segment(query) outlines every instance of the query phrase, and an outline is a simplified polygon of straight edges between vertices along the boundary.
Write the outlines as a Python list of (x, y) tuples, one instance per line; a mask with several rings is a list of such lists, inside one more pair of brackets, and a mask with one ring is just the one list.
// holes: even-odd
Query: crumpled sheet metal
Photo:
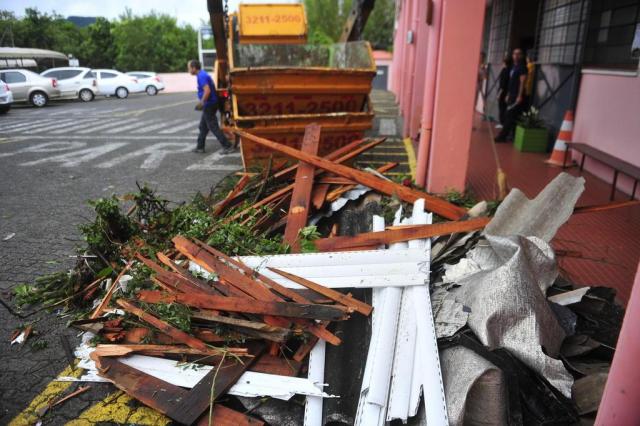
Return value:
[(546, 291), (553, 283), (558, 273), (557, 264), (551, 247), (539, 238), (518, 236), (498, 237), (486, 235), (490, 247), (479, 247), (473, 250), (473, 257), (483, 270), (459, 280), (460, 287), (451, 291), (456, 300), (470, 308), (468, 325), (484, 345), (492, 349), (500, 347), (508, 349), (523, 362), (543, 376), (567, 397), (571, 395), (572, 378), (560, 360), (552, 358), (558, 356), (565, 333), (553, 313), (545, 296)]
[(457, 426), (465, 424), (507, 424), (505, 396), (507, 390), (504, 375), (500, 369), (470, 349), (462, 346), (454, 346), (440, 351), (440, 355), (449, 422), (450, 426)]
[(560, 226), (566, 222), (570, 217), (577, 201), (584, 190), (585, 179), (581, 177), (574, 177), (566, 173), (561, 173), (540, 192), (533, 200), (529, 200), (519, 189), (512, 190), (498, 208), (493, 219), (485, 228), (485, 234), (499, 236), (519, 235), (530, 236), (535, 236), (549, 242), (556, 233)]
[[(451, 289), (443, 300), (452, 299), (471, 310), (467, 323), (483, 344), (493, 349), (499, 347), (506, 348), (527, 365), (545, 377), (549, 382), (566, 396), (570, 398), (573, 379), (557, 356), (565, 334), (552, 311), (545, 296), (547, 289), (552, 285), (558, 274), (556, 259), (552, 249), (548, 244), (562, 224), (571, 216), (576, 202), (584, 189), (584, 179), (561, 173), (534, 200), (528, 200), (520, 190), (512, 190), (499, 208), (495, 216), (485, 229), (485, 240), (479, 242), (477, 246), (468, 253), (466, 262), (458, 268), (447, 268), (445, 281), (440, 288), (450, 288), (453, 282), (459, 286)], [(451, 303), (452, 308), (458, 311), (453, 317), (460, 319), (462, 306)], [(442, 313), (435, 317), (436, 322), (446, 322), (446, 316)], [(441, 332), (448, 334), (453, 330), (441, 327)], [(457, 320), (451, 327), (460, 325)]]

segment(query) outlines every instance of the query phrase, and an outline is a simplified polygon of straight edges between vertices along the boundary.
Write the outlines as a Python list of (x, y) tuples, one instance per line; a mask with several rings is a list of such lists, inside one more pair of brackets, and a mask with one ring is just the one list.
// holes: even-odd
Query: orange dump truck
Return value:
[[(299, 148), (307, 124), (315, 122), (323, 126), (318, 155), (325, 155), (364, 135), (365, 131), (371, 128), (373, 116), (369, 95), (376, 70), (369, 43), (361, 41), (323, 45), (306, 44), (307, 29), (303, 4), (241, 4), (238, 13), (230, 16), (227, 30), (228, 74), (224, 80), (229, 82), (226, 88), (230, 96), (227, 106), (229, 126), (249, 131), (280, 143)], [(243, 162), (246, 169), (264, 166), (264, 162), (271, 161), (274, 168), (282, 167), (289, 159), (246, 140), (240, 140)]]

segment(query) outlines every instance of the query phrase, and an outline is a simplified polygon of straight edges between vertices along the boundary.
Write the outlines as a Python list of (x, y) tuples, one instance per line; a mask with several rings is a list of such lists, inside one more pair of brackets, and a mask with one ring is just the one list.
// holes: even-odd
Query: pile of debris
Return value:
[[(63, 309), (58, 313), (77, 316), (71, 325), (85, 332), (76, 353), (86, 373), (79, 378), (62, 377), (57, 380), (106, 381), (181, 424), (250, 425), (267, 424), (340, 424), (381, 425), (396, 419), (433, 425), (458, 424), (473, 421), (519, 424), (540, 420), (557, 423), (577, 421), (579, 414), (593, 413), (599, 398), (589, 398), (572, 386), (574, 378), (606, 373), (607, 355), (588, 356), (614, 343), (621, 313), (600, 290), (571, 290), (559, 280), (557, 263), (549, 242), (559, 227), (574, 213), (592, 211), (603, 207), (573, 209), (585, 183), (563, 173), (533, 201), (514, 189), (490, 220), (485, 202), (469, 210), (409, 186), (396, 183), (382, 175), (395, 165), (389, 164), (377, 170), (360, 170), (346, 165), (359, 154), (381, 143), (382, 139), (355, 141), (322, 158), (317, 155), (321, 127), (308, 125), (300, 151), (238, 130), (242, 137), (299, 162), (274, 172), (267, 163), (262, 172), (236, 175), (233, 187), (172, 210), (145, 187), (126, 200), (134, 202), (126, 215), (114, 199), (95, 203), (97, 221), (82, 228), (88, 243), (75, 270), (41, 280), (40, 285), (21, 290), (23, 302), (45, 302), (45, 307)], [(338, 216), (346, 210), (361, 210), (355, 226), (345, 227)], [(593, 324), (608, 315), (608, 342), (603, 341)], [(328, 363), (333, 348), (345, 347), (340, 360), (352, 370)], [(299, 404), (269, 406), (270, 401), (297, 400), (295, 394), (305, 397), (303, 414)], [(598, 309), (584, 301), (596, 296), (601, 303)], [(340, 396), (341, 404), (322, 404)]]

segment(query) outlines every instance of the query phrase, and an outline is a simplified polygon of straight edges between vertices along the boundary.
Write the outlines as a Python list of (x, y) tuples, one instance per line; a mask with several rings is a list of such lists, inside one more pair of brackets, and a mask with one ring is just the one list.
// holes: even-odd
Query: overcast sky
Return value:
[[(176, 17), (180, 24), (188, 23), (194, 26), (199, 26), (202, 20), (208, 21), (206, 0), (157, 0), (153, 1), (145, 0), (47, 0), (1, 0), (0, 9), (13, 11), (17, 16), (23, 16), (25, 8), (32, 7), (44, 12), (56, 12), (66, 17), (71, 15), (80, 16), (101, 16), (111, 19), (115, 18), (124, 12), (126, 6), (131, 8), (134, 14), (144, 14), (153, 10)], [(275, 0), (242, 0), (246, 3), (273, 3)], [(229, 7), (232, 11), (236, 9), (241, 0), (229, 0)], [(278, 0), (278, 2), (299, 2), (296, 0)]]

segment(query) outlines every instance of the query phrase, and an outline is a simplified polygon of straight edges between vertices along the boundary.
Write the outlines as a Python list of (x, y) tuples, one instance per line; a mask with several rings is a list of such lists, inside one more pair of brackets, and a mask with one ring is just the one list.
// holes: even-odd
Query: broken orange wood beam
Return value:
[(205, 351), (210, 348), (202, 341), (184, 332), (146, 312), (133, 304), (123, 299), (119, 299), (115, 302), (126, 311), (135, 315), (143, 321), (146, 322), (155, 327), (162, 332), (172, 337), (177, 341), (197, 350)]
[(208, 413), (205, 413), (196, 424), (196, 426), (264, 426), (264, 422), (236, 411), (235, 411), (220, 404), (215, 404), (213, 408), (211, 423), (209, 417)]
[[(281, 295), (301, 304), (311, 304), (311, 301), (294, 291), (283, 286), (260, 273), (252, 269), (240, 261), (228, 256), (225, 254), (201, 241), (194, 239), (199, 246), (213, 255), (218, 257), (228, 263), (237, 267), (241, 270), (248, 276), (254, 276)], [(324, 340), (333, 345), (339, 345), (342, 340), (324, 328), (317, 325), (316, 323), (298, 319), (294, 319), (293, 322), (315, 336)]]
[(373, 309), (371, 306), (354, 298), (306, 279), (276, 268), (268, 267), (268, 269), (294, 282), (312, 290), (328, 298), (352, 309), (366, 316), (370, 315)]
[(260, 145), (333, 173), (337, 175), (351, 179), (363, 185), (390, 196), (394, 195), (406, 202), (412, 203), (419, 199), (425, 199), (425, 208), (441, 216), (451, 220), (458, 220), (466, 214), (466, 209), (460, 207), (432, 195), (377, 177), (365, 172), (330, 161), (317, 156), (307, 154), (298, 150), (240, 130), (234, 130), (235, 133)]
[[(330, 202), (334, 201), (340, 196), (344, 193), (355, 188), (358, 185), (354, 184), (347, 184), (349, 185), (344, 185), (337, 188), (328, 193), (325, 199)], [(389, 162), (380, 167), (375, 170), (380, 173), (384, 173), (398, 166), (398, 162)]]
[(255, 361), (250, 369), (251, 371), (286, 376), (296, 376), (300, 370), (301, 364), (297, 361), (277, 356), (273, 356), (267, 353), (265, 353), (256, 360)]
[[(306, 226), (307, 221), (310, 208), (311, 194), (313, 183), (315, 167), (308, 163), (300, 163), (297, 170), (287, 218), (287, 222), (284, 233), (283, 242), (288, 244), (292, 247), (292, 252), (299, 252), (298, 232)], [(301, 151), (307, 154), (316, 156), (320, 138), (321, 127), (317, 124), (313, 123), (306, 126), (304, 135), (301, 147)]]
[(211, 311), (201, 310), (193, 313), (192, 318), (229, 325), (229, 326), (236, 327), (241, 331), (260, 332), (258, 337), (277, 342), (283, 342), (290, 337), (292, 333), (290, 329), (281, 327), (273, 326), (263, 323), (236, 318), (229, 317), (216, 314)]
[(406, 227), (378, 232), (371, 232), (359, 234), (355, 236), (343, 236), (328, 238), (324, 238), (313, 241), (319, 251), (331, 251), (339, 249), (354, 248), (365, 246), (373, 246), (417, 239), (428, 238), (462, 232), (468, 232), (482, 229), (491, 219), (487, 217), (482, 217), (463, 221), (445, 222), (427, 225), (410, 225)]
[[(374, 146), (384, 142), (387, 138), (378, 138), (374, 139), (361, 139), (353, 141), (338, 149), (327, 154), (324, 158), (330, 161), (338, 161), (339, 158), (355, 151), (361, 153), (359, 146), (366, 142), (364, 150), (370, 149)], [(298, 163), (293, 165), (276, 173), (273, 176), (274, 181), (281, 181), (290, 178), (297, 169)]]
[(589, 213), (606, 211), (615, 209), (619, 208), (635, 206), (640, 204), (640, 200), (628, 200), (624, 201), (618, 201), (604, 204), (583, 206), (577, 207), (574, 209), (573, 214)]
[(90, 319), (94, 319), (99, 317), (103, 311), (108, 305), (116, 288), (119, 281), (124, 274), (129, 270), (133, 263), (133, 259), (131, 259), (121, 271), (111, 285), (100, 303), (96, 308), (90, 317)]
[[(218, 274), (225, 282), (253, 298), (264, 301), (280, 301), (280, 299), (268, 289), (265, 285), (250, 278), (243, 274), (239, 271), (227, 265), (209, 252), (181, 236), (177, 236), (172, 239), (176, 248), (189, 259), (195, 262), (209, 272)], [(278, 318), (268, 314), (263, 320), (270, 325), (285, 327), (290, 327), (290, 322), (283, 318)]]
[(257, 278), (268, 286), (282, 295), (296, 302), (305, 304), (312, 303), (311, 301), (291, 289), (283, 286), (275, 281), (252, 269), (242, 262), (227, 255), (201, 241), (197, 239), (193, 240), (201, 247), (215, 256), (217, 256), (230, 264), (237, 267), (249, 276), (253, 276)]
[(248, 277), (237, 270), (227, 265), (203, 248), (181, 236), (176, 236), (172, 240), (176, 248), (188, 258), (209, 272), (217, 274), (230, 284), (236, 287), (248, 295), (260, 300), (273, 301), (278, 300), (277, 296), (270, 292), (266, 286)]
[(246, 355), (249, 351), (245, 348), (227, 348), (221, 349), (211, 348), (204, 351), (195, 348), (170, 345), (140, 344), (98, 344), (95, 350), (98, 356), (123, 356), (138, 352), (142, 352), (164, 354), (206, 355), (211, 355), (220, 356), (225, 353), (231, 353), (238, 356)]
[(250, 180), (250, 175), (244, 174), (224, 199), (215, 205), (213, 212), (213, 216), (219, 216), (222, 212), (233, 200), (246, 186)]
[(307, 304), (300, 304), (289, 302), (279, 302), (255, 300), (245, 298), (203, 295), (177, 294), (169, 294), (158, 291), (148, 290), (141, 290), (138, 294), (139, 300), (150, 303), (181, 303), (185, 305), (202, 309), (210, 309), (229, 312), (234, 312), (308, 319), (343, 320), (348, 318), (348, 310), (340, 306)]
[[(280, 198), (284, 195), (293, 190), (295, 184), (291, 184), (273, 193), (254, 204), (228, 218), (225, 218), (225, 222), (233, 221), (247, 214), (251, 211), (268, 204)], [(361, 153), (366, 151), (376, 146), (384, 141), (384, 139), (376, 139), (345, 154), (338, 158), (328, 161), (333, 161), (336, 163), (342, 163), (354, 158)], [(324, 173), (324, 170), (316, 170), (315, 175)]]
[[(366, 139), (361, 139), (352, 142), (328, 154), (324, 158), (333, 161), (344, 155), (353, 151), (360, 145), (368, 141)], [(290, 178), (297, 169), (298, 164), (293, 165), (288, 167), (275, 173), (271, 178), (272, 182), (276, 183), (284, 181)], [(256, 188), (258, 184), (255, 184), (245, 189), (234, 197), (229, 204), (236, 205), (239, 201), (247, 196), (249, 191)], [(376, 143), (382, 143), (386, 138), (378, 138), (380, 139), (375, 139)]]

